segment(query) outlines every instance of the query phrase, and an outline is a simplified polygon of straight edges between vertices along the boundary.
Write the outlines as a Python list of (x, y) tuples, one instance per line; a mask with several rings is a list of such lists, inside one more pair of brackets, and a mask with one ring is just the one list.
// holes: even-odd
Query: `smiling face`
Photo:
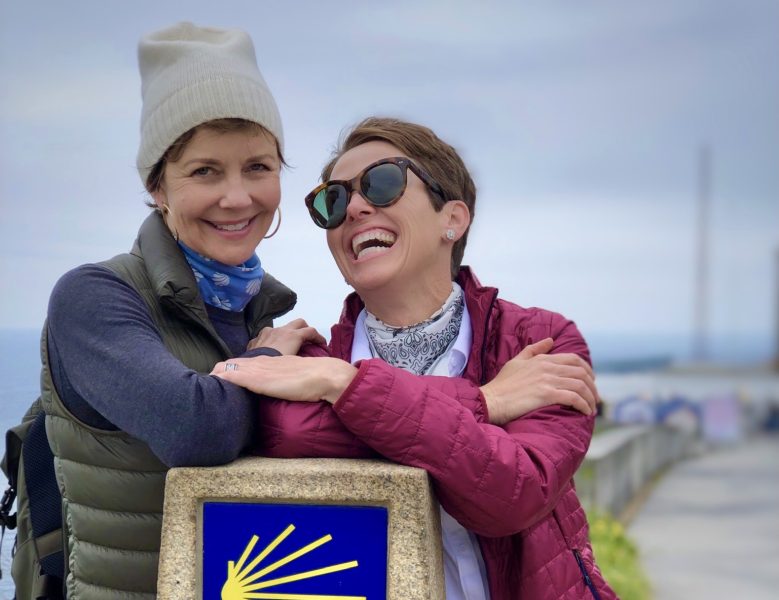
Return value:
[[(442, 210), (436, 212), (424, 183), (409, 170), (404, 194), (395, 204), (382, 208), (372, 207), (358, 191), (352, 194), (343, 225), (327, 231), (328, 244), (333, 257), (346, 280), (359, 294), (370, 311), (386, 322), (395, 325), (406, 325), (423, 320), (439, 308), (451, 291), (450, 263), (453, 241), (445, 238), (447, 228), (455, 228), (456, 238), (462, 234), (463, 212), (467, 215), (467, 207), (457, 200), (445, 203)], [(367, 166), (383, 158), (404, 157), (402, 151), (387, 142), (371, 141), (350, 149), (338, 159), (331, 173), (332, 180), (350, 180)]]
[(187, 144), (178, 160), (166, 163), (162, 186), (152, 194), (155, 202), (166, 217), (166, 223), (173, 234), (197, 253), (229, 265), (238, 265), (249, 259), (269, 229), (280, 200), (280, 161), (275, 140), (271, 135), (264, 132), (239, 131), (221, 132), (201, 126)]

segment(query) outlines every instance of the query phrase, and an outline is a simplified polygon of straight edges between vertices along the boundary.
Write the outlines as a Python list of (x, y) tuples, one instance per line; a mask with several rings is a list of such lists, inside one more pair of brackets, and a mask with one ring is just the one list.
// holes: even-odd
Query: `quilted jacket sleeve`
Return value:
[[(552, 510), (583, 459), (590, 441), (594, 419), (566, 407), (552, 406), (531, 412), (501, 428), (477, 419), (472, 412), (441, 390), (422, 385), (419, 377), (391, 367), (381, 360), (374, 359), (361, 362), (356, 378), (334, 405), (335, 412), (343, 424), (364, 442), (386, 458), (402, 464), (423, 468), (433, 477), (438, 499), (446, 510), (466, 528), (480, 535), (498, 537), (513, 534), (532, 525)], [(560, 343), (556, 351), (572, 351), (579, 345), (587, 348), (572, 322), (554, 336)]]
[(426, 469), (434, 480), (438, 497), (445, 509), (466, 528), (482, 535), (496, 537), (513, 534), (531, 525), (551, 510), (571, 479), (587, 449), (591, 428), (591, 419), (564, 407), (551, 407), (533, 412), (508, 424), (505, 429), (478, 421), (471, 412), (442, 392), (421, 385), (415, 376), (391, 367), (377, 358), (361, 362), (356, 378), (335, 405), (335, 411), (342, 423), (359, 438), (383, 456), (398, 463)]
[[(328, 402), (291, 402), (262, 396), (258, 408), (258, 434), (254, 452), (271, 457), (299, 458), (310, 457), (353, 458), (376, 457), (378, 453), (343, 425)], [(472, 414), (476, 420), (487, 422), (487, 409), (478, 386), (464, 379), (433, 376), (416, 377), (418, 389), (437, 391)], [(318, 347), (307, 346), (301, 354), (308, 356), (325, 356), (327, 352)]]

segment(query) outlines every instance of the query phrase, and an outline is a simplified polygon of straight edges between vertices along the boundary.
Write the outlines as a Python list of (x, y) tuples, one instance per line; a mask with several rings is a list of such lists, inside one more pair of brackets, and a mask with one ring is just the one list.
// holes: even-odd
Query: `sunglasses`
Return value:
[(367, 202), (375, 207), (387, 207), (397, 202), (405, 191), (407, 183), (407, 170), (411, 170), (432, 192), (445, 202), (446, 198), (440, 185), (427, 173), (408, 158), (395, 157), (383, 159), (369, 165), (351, 180), (331, 180), (320, 185), (305, 197), (305, 203), (315, 224), (323, 229), (332, 229), (341, 225), (346, 217), (346, 210), (354, 191), (358, 191)]

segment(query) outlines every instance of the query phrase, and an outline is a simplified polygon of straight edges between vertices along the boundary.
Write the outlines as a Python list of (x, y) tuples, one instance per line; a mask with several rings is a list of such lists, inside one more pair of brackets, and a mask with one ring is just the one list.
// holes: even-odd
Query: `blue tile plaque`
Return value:
[(203, 599), (208, 600), (385, 600), (387, 583), (387, 557), (388, 515), (385, 507), (207, 502), (203, 506)]

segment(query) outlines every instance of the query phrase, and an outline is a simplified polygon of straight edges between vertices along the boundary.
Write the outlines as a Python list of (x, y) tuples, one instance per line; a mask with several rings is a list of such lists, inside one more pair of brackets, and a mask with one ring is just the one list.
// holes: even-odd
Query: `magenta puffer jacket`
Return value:
[[(493, 379), (503, 365), (529, 344), (551, 336), (555, 341), (553, 352), (574, 352), (589, 361), (589, 351), (575, 325), (558, 314), (535, 308), (526, 309), (497, 298), (497, 289), (482, 287), (468, 268), (463, 268), (457, 280), (464, 289), (473, 329), (473, 344), (463, 378), (412, 375), (376, 359), (360, 361), (356, 377), (335, 404), (271, 400), (260, 402), (258, 453), (270, 457), (383, 457), (400, 464), (422, 468), (430, 474), (439, 502), (461, 525), (477, 534), (487, 570), (491, 600), (617, 599), (594, 563), (585, 514), (574, 491), (573, 476), (584, 457), (592, 435), (593, 419), (567, 407), (553, 406), (534, 411), (501, 427), (489, 424), (487, 410), (478, 386)], [(355, 321), (363, 305), (354, 293), (347, 298), (340, 322), (333, 327), (329, 354), (349, 361)], [(310, 346), (305, 353), (314, 356), (323, 352)]]

